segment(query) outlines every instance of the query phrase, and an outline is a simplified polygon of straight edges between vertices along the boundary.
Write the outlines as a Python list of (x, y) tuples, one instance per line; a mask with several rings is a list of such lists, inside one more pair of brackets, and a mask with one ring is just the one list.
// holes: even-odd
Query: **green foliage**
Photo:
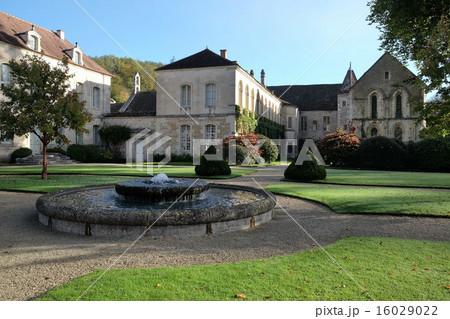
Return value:
[(102, 151), (98, 146), (92, 145), (85, 145), (71, 144), (73, 145), (69, 145), (67, 150), (67, 154), (70, 158), (75, 160), (77, 161), (89, 163), (97, 162), (101, 162), (103, 157), (102, 156)]
[(261, 147), (260, 148), (262, 151), (261, 157), (262, 156), (266, 162), (270, 163), (278, 159), (279, 154), (279, 150), (276, 144), (269, 138), (268, 137), (261, 134), (256, 134), (259, 139), (264, 141)]
[(257, 122), (257, 126), (255, 130), (255, 133), (262, 134), (272, 139), (284, 138), (284, 134), (285, 130), (283, 125), (277, 123), (264, 117), (260, 117)]
[(418, 168), (423, 170), (436, 171), (450, 171), (450, 138), (428, 138), (420, 141), (416, 143), (414, 150), (414, 161)]
[[(2, 85), (1, 90), (4, 97), (0, 106), (0, 139), (11, 138), (15, 135), (21, 136), (31, 132), (36, 134), (42, 143), (44, 151), (46, 157), (46, 147), (51, 141), (57, 140), (68, 144), (68, 139), (63, 133), (62, 127), (82, 132), (87, 132), (85, 126), (92, 118), (91, 114), (84, 108), (84, 102), (80, 101), (78, 95), (74, 90), (70, 90), (69, 79), (73, 76), (69, 74), (68, 62), (66, 58), (54, 68), (41, 58), (43, 57), (27, 55), (17, 60), (11, 59), (9, 63), (12, 81), (10, 85)], [(44, 158), (42, 174), (43, 179), (47, 178), (46, 158)]]
[(63, 155), (67, 155), (67, 152), (63, 149), (59, 147), (55, 147), (53, 148), (49, 148), (47, 149), (47, 153), (58, 153)]
[(111, 86), (111, 97), (119, 103), (125, 102), (131, 94), (133, 85), (133, 77), (136, 72), (139, 72), (141, 76), (141, 91), (152, 91), (156, 90), (156, 84), (154, 80), (156, 77), (156, 73), (154, 69), (162, 66), (164, 64), (148, 61), (139, 61), (123, 57), (122, 58), (111, 55), (91, 58), (113, 75)]
[(211, 161), (206, 159), (205, 155), (211, 154), (215, 154), (218, 152), (214, 146), (210, 146), (200, 158), (200, 165), (195, 166), (195, 173), (200, 176), (206, 176), (227, 175), (231, 175), (231, 170), (227, 162), (224, 160)]
[(430, 136), (444, 136), (450, 134), (450, 60), (449, 56), (450, 48), (450, 1), (416, 0), (373, 0), (368, 3), (371, 11), (367, 21), (378, 24), (377, 28), (381, 31), (381, 48), (400, 58), (404, 62), (409, 60), (414, 61), (419, 71), (420, 78), (426, 85), (426, 91), (436, 90), (439, 98), (424, 107), (418, 102), (416, 108), (419, 112), (420, 117), (419, 121), (426, 120), (429, 128), (424, 132), (429, 132)]
[(236, 129), (237, 133), (247, 133), (254, 132), (257, 125), (257, 121), (255, 118), (255, 114), (251, 111), (249, 111), (246, 109), (241, 108), (239, 105), (235, 105), (235, 113)]
[(324, 166), (318, 165), (318, 161), (314, 155), (308, 150), (308, 154), (312, 157), (312, 161), (305, 161), (300, 165), (296, 165), (296, 161), (297, 159), (292, 162), (286, 169), (284, 173), (285, 178), (301, 182), (307, 182), (315, 180), (320, 180), (325, 179), (327, 174), (326, 170)]
[(358, 152), (358, 156), (359, 164), (363, 167), (369, 168), (390, 169), (397, 169), (405, 166), (407, 155), (406, 149), (399, 145), (399, 143), (394, 140), (381, 136), (365, 139), (360, 145)]
[(328, 134), (318, 142), (317, 141), (316, 145), (326, 164), (337, 166), (347, 166), (355, 161), (356, 156), (358, 148), (360, 144), (360, 140), (354, 134), (345, 132), (340, 129), (338, 129), (333, 133)]
[(23, 158), (32, 155), (32, 150), (28, 148), (22, 148), (24, 147), (17, 149), (11, 154), (10, 161), (10, 163), (15, 163), (17, 158)]

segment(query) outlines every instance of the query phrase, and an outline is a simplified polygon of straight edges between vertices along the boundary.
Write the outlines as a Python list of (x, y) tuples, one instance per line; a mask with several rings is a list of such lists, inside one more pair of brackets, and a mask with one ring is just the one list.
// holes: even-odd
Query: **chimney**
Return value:
[(61, 40), (65, 40), (65, 34), (63, 30), (57, 30), (56, 32), (58, 36), (58, 38), (59, 36)]
[(227, 57), (227, 50), (226, 49), (222, 49), (221, 51), (220, 49), (220, 53), (221, 57), (226, 59)]
[(253, 78), (254, 77), (254, 73), (253, 69), (251, 69), (250, 74)]
[(265, 86), (265, 72), (263, 68), (261, 71), (261, 84)]

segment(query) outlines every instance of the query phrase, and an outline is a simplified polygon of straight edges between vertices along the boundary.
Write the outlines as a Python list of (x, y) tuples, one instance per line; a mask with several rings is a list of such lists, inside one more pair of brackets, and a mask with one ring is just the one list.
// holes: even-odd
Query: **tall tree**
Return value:
[(47, 179), (47, 145), (54, 140), (66, 143), (70, 142), (61, 129), (66, 128), (82, 132), (88, 132), (84, 127), (93, 117), (84, 107), (85, 102), (80, 100), (75, 90), (71, 90), (69, 80), (72, 76), (69, 71), (67, 58), (53, 68), (40, 57), (27, 55), (19, 60), (11, 59), (9, 63), (11, 82), (1, 87), (4, 98), (0, 104), (0, 139), (11, 139), (15, 135), (20, 136), (32, 133), (37, 135), (43, 145), (43, 160), (42, 179)]
[(381, 32), (381, 48), (396, 56), (404, 62), (408, 60), (414, 61), (419, 71), (419, 77), (427, 86), (427, 91), (437, 91), (437, 98), (425, 106), (417, 107), (420, 115), (420, 120), (427, 120), (428, 132), (432, 135), (450, 135), (450, 2), (446, 0), (373, 0), (369, 2), (370, 14), (367, 19), (371, 24), (375, 23)]

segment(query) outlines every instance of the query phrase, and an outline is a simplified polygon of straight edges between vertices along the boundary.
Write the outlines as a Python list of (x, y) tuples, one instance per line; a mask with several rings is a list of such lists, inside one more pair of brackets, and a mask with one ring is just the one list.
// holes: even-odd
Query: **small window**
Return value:
[(330, 116), (324, 116), (323, 119), (323, 131), (330, 131)]
[(288, 129), (292, 129), (292, 118), (290, 115), (288, 118), (288, 122), (287, 127)]
[(181, 88), (181, 106), (183, 107), (190, 108), (191, 106), (191, 86), (187, 85), (183, 85)]
[(301, 116), (300, 121), (301, 119), (300, 124), (300, 130), (303, 131), (307, 131), (307, 117), (305, 116)]
[(371, 131), (371, 137), (376, 137), (378, 135), (378, 131), (377, 128), (372, 128)]
[(394, 132), (394, 135), (395, 139), (400, 140), (401, 142), (402, 138), (402, 129), (399, 127), (397, 127)]
[(206, 107), (215, 107), (216, 105), (216, 85), (214, 84), (207, 84), (206, 87), (206, 92), (205, 103)]
[(342, 101), (342, 106), (345, 107), (346, 105), (346, 101), (344, 101), (346, 100)]
[(30, 36), (30, 38), (29, 45), (30, 49), (35, 50), (37, 50), (38, 46), (38, 40), (36, 36)]
[(93, 107), (97, 109), (101, 108), (100, 107), (100, 89), (98, 87), (94, 87), (93, 90)]
[(1, 84), (5, 85), (9, 85), (11, 82), (11, 77), (10, 66), (7, 64), (2, 64), (1, 69)]
[(386, 80), (388, 80), (390, 76), (389, 72), (386, 71), (384, 76)]
[(191, 127), (188, 125), (181, 125), (180, 128), (180, 146), (181, 152), (190, 152), (191, 150), (191, 135), (190, 131)]
[(317, 129), (318, 125), (317, 120), (313, 120), (312, 124), (312, 128), (315, 132)]

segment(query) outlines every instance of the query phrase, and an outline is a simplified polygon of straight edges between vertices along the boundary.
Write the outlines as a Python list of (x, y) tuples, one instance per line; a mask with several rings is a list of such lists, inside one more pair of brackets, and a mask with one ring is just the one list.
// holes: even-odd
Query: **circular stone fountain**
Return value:
[(269, 221), (273, 218), (274, 201), (264, 190), (241, 186), (217, 184), (179, 179), (171, 179), (161, 174), (149, 179), (126, 181), (113, 184), (72, 188), (50, 193), (40, 197), (36, 203), (39, 214), (39, 221), (50, 228), (60, 231), (90, 236), (118, 236), (131, 235), (138, 236), (145, 232), (145, 236), (186, 235), (210, 234), (254, 227)]

